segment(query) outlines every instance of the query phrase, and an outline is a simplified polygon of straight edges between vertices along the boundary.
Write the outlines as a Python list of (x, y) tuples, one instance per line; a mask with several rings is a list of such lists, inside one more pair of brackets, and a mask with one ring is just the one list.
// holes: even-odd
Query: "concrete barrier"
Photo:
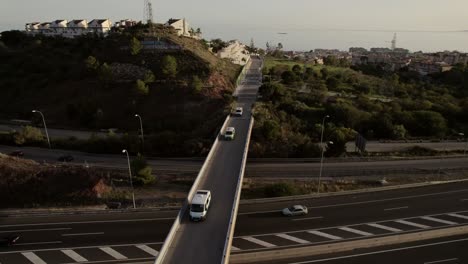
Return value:
[(225, 131), (227, 125), (230, 119), (230, 115), (228, 115), (224, 123), (213, 144), (209, 153), (206, 158), (204, 163), (198, 175), (193, 184), (187, 197), (168, 234), (161, 249), (155, 262), (155, 264), (159, 264), (163, 263), (165, 257), (169, 249), (169, 247), (172, 243), (179, 228), (183, 218), (188, 208), (188, 205), (194, 194), (198, 190), (198, 186), (200, 183), (201, 179), (205, 176), (205, 172), (211, 162), (219, 142), (220, 135)]
[(392, 186), (371, 188), (362, 189), (347, 191), (336, 192), (315, 194), (310, 194), (293, 196), (289, 196), (269, 198), (265, 198), (245, 200), (241, 200), (239, 204), (243, 205), (253, 204), (270, 203), (286, 201), (294, 201), (310, 199), (315, 198), (335, 196), (340, 196), (353, 194), (366, 193), (395, 190), (402, 189), (414, 188), (446, 184), (462, 182), (467, 182), (468, 179), (457, 180), (436, 182), (429, 182), (419, 183), (405, 184)]
[(254, 118), (251, 117), (248, 131), (246, 143), (244, 149), (240, 172), (239, 174), (236, 191), (234, 198), (230, 219), (230, 221), (225, 242), (223, 254), (222, 264), (228, 264), (229, 262), (231, 248), (235, 227), (237, 216), (239, 203), (241, 194), (242, 186), (244, 175), (249, 147), (251, 134), (253, 127), (254, 122)]
[(234, 264), (243, 263), (254, 263), (274, 260), (278, 260), (314, 256), (318, 255), (329, 254), (351, 251), (358, 249), (370, 248), (393, 245), (412, 242), (420, 241), (466, 234), (468, 233), (468, 225), (455, 227), (422, 232), (396, 235), (392, 236), (368, 239), (321, 245), (299, 247), (265, 251), (246, 253), (235, 254), (231, 256), (230, 263)]

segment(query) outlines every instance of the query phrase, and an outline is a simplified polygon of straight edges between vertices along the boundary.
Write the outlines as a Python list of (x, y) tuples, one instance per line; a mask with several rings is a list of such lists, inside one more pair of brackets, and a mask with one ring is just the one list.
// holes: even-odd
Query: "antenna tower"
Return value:
[(397, 43), (397, 35), (395, 32), (394, 35), (392, 42), (391, 40), (391, 49), (394, 50), (395, 50), (397, 46), (396, 47)]
[(144, 21), (145, 19), (147, 24), (152, 24), (153, 22), (153, 14), (152, 5), (150, 1), (151, 0), (145, 0), (144, 3)]

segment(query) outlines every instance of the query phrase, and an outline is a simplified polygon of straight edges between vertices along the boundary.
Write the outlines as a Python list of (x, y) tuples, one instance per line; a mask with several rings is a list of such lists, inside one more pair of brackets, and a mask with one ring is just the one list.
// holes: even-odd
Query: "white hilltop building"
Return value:
[(68, 38), (72, 38), (83, 35), (90, 34), (96, 34), (104, 36), (107, 36), (111, 30), (112, 26), (112, 22), (108, 19), (94, 19), (89, 22), (84, 19), (76, 19), (71, 21), (65, 20), (56, 20), (52, 22), (46, 22), (42, 23), (38, 22), (28, 23), (25, 26), (25, 30), (27, 34), (32, 35), (59, 36)]
[(186, 20), (185, 18), (181, 19), (175, 19), (171, 18), (163, 25), (173, 27), (176, 31), (178, 36), (182, 36), (189, 37), (197, 39), (201, 39), (201, 32), (197, 32), (192, 28), (190, 26)]
[(243, 44), (236, 40), (235, 41), (231, 41), (228, 46), (219, 51), (218, 51), (217, 55), (222, 58), (226, 58), (231, 60), (234, 64), (245, 65), (248, 61), (250, 57), (250, 54), (247, 49), (247, 46)]

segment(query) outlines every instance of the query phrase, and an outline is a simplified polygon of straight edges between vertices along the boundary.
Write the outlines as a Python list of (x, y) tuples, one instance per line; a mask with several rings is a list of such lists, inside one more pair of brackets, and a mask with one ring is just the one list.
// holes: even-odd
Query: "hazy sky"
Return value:
[[(402, 46), (416, 50), (437, 50), (450, 49), (467, 50), (468, 33), (453, 35), (423, 35), (416, 33), (405, 36), (403, 31), (451, 31), (468, 30), (468, 0), (256, 0), (169, 0), (165, 1), (151, 0), (153, 4), (154, 16), (157, 22), (165, 22), (169, 18), (186, 18), (193, 28), (201, 27), (204, 38), (239, 39), (245, 43), (249, 42), (251, 38), (262, 45), (267, 42), (282, 42), (286, 48), (298, 49), (323, 48), (336, 48), (345, 49), (351, 46), (388, 46), (394, 32), (399, 32), (399, 42)], [(82, 0), (78, 1), (62, 0), (0, 0), (0, 31), (12, 29), (23, 29), (26, 22), (47, 22), (57, 19), (80, 19), (109, 18), (114, 22), (118, 20), (128, 18), (136, 20), (143, 20), (144, 0)], [(351, 32), (355, 30), (389, 31), (381, 33)], [(277, 32), (288, 32), (288, 35), (277, 35)], [(341, 30), (351, 30), (346, 32)]]
[[(468, 0), (312, 0), (238, 0), (234, 1), (220, 0), (202, 0), (162, 1), (152, 0), (155, 18), (158, 22), (165, 21), (171, 17), (186, 17), (193, 26), (214, 28), (217, 23), (221, 29), (228, 26), (288, 29), (294, 28), (321, 29), (368, 29), (397, 31), (406, 30), (468, 30)], [(123, 18), (141, 19), (143, 15), (143, 0), (82, 0), (78, 1), (62, 0), (0, 0), (0, 29), (4, 30), (12, 28), (22, 29), (25, 22), (40, 21), (48, 21), (61, 18), (69, 19), (76, 18), (109, 18), (114, 21)]]

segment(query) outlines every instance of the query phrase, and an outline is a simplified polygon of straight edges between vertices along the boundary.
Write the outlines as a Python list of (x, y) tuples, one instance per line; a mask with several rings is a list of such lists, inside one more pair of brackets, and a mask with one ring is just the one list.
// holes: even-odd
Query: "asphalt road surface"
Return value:
[[(468, 217), (468, 182), (390, 191), (308, 199), (302, 201), (241, 205), (238, 217), (233, 245), (239, 252), (246, 251), (270, 250), (280, 247), (296, 247), (303, 244), (289, 239), (300, 239), (316, 244), (395, 234), (396, 229), (406, 232), (411, 232), (457, 225), (468, 224), (468, 220), (459, 217)], [(21, 239), (16, 246), (0, 248), (0, 263), (32, 264), (23, 254), (32, 253), (47, 263), (75, 263), (69, 256), (70, 250), (91, 262), (114, 263), (119, 256), (106, 248), (110, 248), (131, 261), (151, 261), (159, 250), (176, 216), (176, 211), (161, 212), (119, 213), (84, 215), (29, 217), (0, 217), (0, 235), (7, 235), (11, 233), (21, 234)], [(309, 207), (309, 216), (289, 218), (280, 215), (280, 209), (293, 204), (303, 204)], [(210, 211), (207, 222), (195, 223), (195, 227), (200, 227), (219, 216)], [(351, 233), (348, 228), (361, 231), (361, 234)], [(377, 222), (381, 227), (369, 226)], [(188, 263), (199, 263), (189, 259)], [(446, 223), (434, 221), (434, 219), (441, 220)], [(409, 222), (420, 226), (410, 226)], [(392, 230), (381, 229), (385, 227)]]
[[(199, 189), (206, 190), (210, 190), (212, 194), (212, 200), (206, 221), (195, 223), (189, 221), (188, 209), (164, 259), (163, 263), (208, 263), (218, 264), (222, 262), (225, 243), (230, 221), (232, 208), (239, 178), (243, 155), (247, 142), (248, 132), (251, 119), (251, 106), (255, 101), (259, 84), (255, 81), (255, 84), (241, 86), (237, 92), (238, 96), (237, 105), (243, 107), (244, 112), (242, 117), (232, 117), (229, 121), (227, 127), (234, 127), (236, 130), (235, 140), (231, 141), (221, 140), (214, 151), (215, 153), (207, 168), (206, 173), (199, 185)], [(246, 77), (247, 82), (259, 80), (261, 61), (257, 59), (252, 59), (251, 65)]]
[[(417, 146), (429, 148), (441, 151), (464, 150), (468, 150), (468, 142), (459, 141), (455, 141), (432, 142), (428, 141), (414, 142), (397, 142), (385, 143), (377, 141), (368, 141), (366, 145), (366, 152), (391, 152), (400, 151), (410, 147)], [(103, 137), (107, 136), (109, 133), (102, 132), (71, 130), (49, 128), (48, 131), (50, 138), (68, 138), (73, 137), (78, 139), (87, 140), (94, 134)], [(8, 132), (13, 131), (18, 131), (22, 129), (23, 126), (7, 124), (0, 124), (0, 131)], [(354, 142), (347, 142), (347, 152), (355, 152), (356, 148)], [(243, 87), (247, 86), (253, 82), (248, 82)]]
[(383, 247), (368, 249), (356, 250), (351, 253), (344, 253), (320, 256), (316, 257), (309, 257), (292, 259), (284, 261), (269, 261), (264, 263), (281, 264), (311, 264), (315, 263), (324, 264), (395, 264), (464, 264), (468, 263), (468, 235), (449, 237), (403, 244)]
[[(414, 160), (381, 161), (359, 162), (324, 162), (323, 177), (334, 177), (385, 176), (393, 173), (406, 174), (424, 174), (433, 173), (440, 168), (442, 172), (446, 170), (468, 170), (468, 156), (465, 157), (453, 158)], [(64, 154), (71, 154), (74, 158), (73, 164), (112, 168), (127, 169), (127, 161), (125, 155), (101, 155), (70, 151), (42, 149), (38, 148), (23, 148), (21, 149), (25, 154), (25, 158), (33, 159), (39, 162), (57, 162), (58, 157)], [(316, 162), (311, 163), (301, 162), (263, 162), (261, 160), (248, 163), (246, 169), (246, 177), (287, 178), (314, 178), (318, 176), (320, 164)], [(203, 161), (195, 159), (158, 159), (156, 160), (148, 159), (148, 163), (153, 167), (154, 171), (159, 172), (172, 174), (181, 173), (196, 173), (200, 170)], [(19, 148), (8, 146), (0, 146), (0, 152), (9, 153)], [(241, 122), (247, 122), (247, 119), (241, 119)]]

